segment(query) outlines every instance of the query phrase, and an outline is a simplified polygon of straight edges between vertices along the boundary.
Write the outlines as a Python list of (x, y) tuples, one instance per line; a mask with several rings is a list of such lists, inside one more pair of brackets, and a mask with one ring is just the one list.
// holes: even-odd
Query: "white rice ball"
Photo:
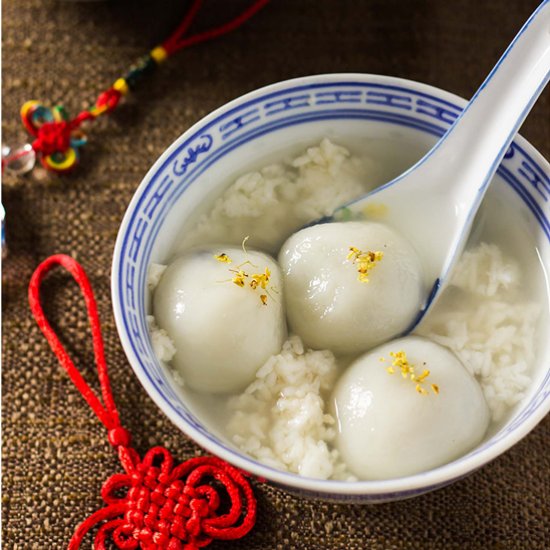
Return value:
[[(482, 440), (490, 420), (489, 410), (480, 386), (453, 353), (438, 344), (419, 337), (407, 337), (383, 345), (362, 356), (349, 367), (338, 382), (333, 394), (333, 402), (339, 426), (337, 447), (348, 468), (360, 478), (378, 480), (411, 475), (440, 466), (468, 452)], [(391, 366), (394, 359), (389, 353), (404, 351), (409, 364), (413, 365), (417, 376), (428, 370), (429, 374), (420, 385), (425, 393), (419, 393), (409, 373), (405, 379), (399, 366)], [(388, 368), (393, 368), (394, 374), (389, 374)], [(435, 392), (430, 384), (436, 384)]]
[[(425, 297), (421, 263), (411, 244), (389, 227), (378, 223), (364, 222), (348, 222), (317, 225), (303, 229), (289, 238), (281, 249), (279, 259), (284, 278), (287, 313), (291, 330), (301, 337), (306, 345), (315, 349), (329, 349), (337, 354), (359, 353), (399, 335), (409, 327), (418, 313)], [(364, 256), (353, 256), (350, 246), (363, 253), (382, 252), (382, 258), (375, 261), (366, 275), (359, 274)]]
[[(252, 382), (257, 371), (269, 357), (279, 352), (286, 337), (286, 327), (283, 307), (282, 280), (279, 267), (271, 257), (256, 251), (245, 252), (237, 248), (216, 248), (192, 250), (169, 265), (162, 275), (154, 294), (153, 305), (155, 318), (159, 327), (165, 330), (177, 349), (171, 364), (179, 370), (187, 386), (198, 391), (214, 393), (233, 393), (241, 391)], [(264, 276), (267, 268), (270, 274), (266, 289), (262, 288), (261, 279), (255, 289), (251, 285), (255, 275)], [(247, 274), (240, 277), (242, 287), (231, 280), (239, 276), (239, 270)], [(215, 258), (224, 253), (226, 262), (223, 257)]]

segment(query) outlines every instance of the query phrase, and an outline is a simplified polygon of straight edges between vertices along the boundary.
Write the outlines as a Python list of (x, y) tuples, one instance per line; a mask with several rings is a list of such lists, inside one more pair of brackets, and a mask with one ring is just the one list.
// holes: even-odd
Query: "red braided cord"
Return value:
[(177, 43), (188, 30), (196, 16), (202, 4), (202, 0), (193, 0), (193, 2), (181, 23), (176, 29), (162, 44), (168, 55), (172, 55), (177, 49)]
[(176, 30), (162, 45), (169, 55), (189, 46), (213, 39), (228, 33), (236, 29), (247, 21), (269, 2), (269, 0), (256, 0), (242, 12), (232, 20), (217, 27), (198, 33), (187, 38), (184, 37), (199, 9), (203, 0), (195, 0), (185, 18)]
[[(81, 393), (104, 426), (110, 431), (120, 427), (120, 421), (112, 395), (104, 353), (104, 348), (96, 302), (90, 283), (82, 267), (71, 257), (62, 254), (49, 257), (38, 266), (31, 279), (29, 286), (29, 303), (33, 315), (51, 348), (77, 388)], [(103, 400), (103, 404), (80, 374), (45, 316), (40, 300), (40, 286), (47, 273), (59, 265), (69, 271), (79, 286), (83, 294), (89, 318), (92, 335), (94, 353)]]
[(76, 129), (77, 128), (84, 122), (91, 120), (95, 118), (90, 112), (86, 110), (87, 111), (83, 111), (76, 116), (71, 122), (72, 128)]
[[(108, 506), (96, 511), (82, 522), (75, 531), (68, 546), (68, 550), (77, 550), (80, 546), (86, 534), (98, 523), (107, 520), (111, 520), (120, 516), (126, 512), (127, 506), (125, 503), (119, 503), (121, 504)], [(99, 549), (103, 547), (97, 544), (97, 538), (94, 546)], [(101, 528), (97, 534), (98, 538), (100, 536)], [(105, 538), (101, 542), (105, 543)]]

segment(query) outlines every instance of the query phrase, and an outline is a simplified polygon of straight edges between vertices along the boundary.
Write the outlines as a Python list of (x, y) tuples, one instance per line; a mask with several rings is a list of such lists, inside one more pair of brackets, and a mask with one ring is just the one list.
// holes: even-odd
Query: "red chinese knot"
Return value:
[[(243, 537), (253, 528), (256, 518), (256, 502), (250, 483), (243, 472), (220, 459), (213, 457), (196, 457), (174, 466), (172, 454), (163, 447), (155, 447), (148, 451), (142, 461), (131, 445), (131, 435), (121, 425), (110, 387), (96, 302), (88, 279), (82, 267), (70, 256), (56, 255), (47, 259), (35, 270), (29, 286), (29, 300), (32, 313), (53, 351), (71, 379), (108, 431), (109, 442), (117, 451), (124, 473), (113, 474), (103, 485), (101, 495), (106, 505), (81, 523), (76, 530), (69, 544), (69, 550), (79, 548), (86, 534), (99, 523), (94, 543), (95, 550), (106, 550), (110, 543), (120, 549), (167, 550), (195, 550), (207, 546), (214, 540), (231, 540)], [(40, 285), (47, 273), (59, 264), (66, 268), (79, 285), (84, 297), (91, 327), (94, 353), (101, 390), (102, 401), (87, 384), (68, 355), (45, 316), (40, 301)]]

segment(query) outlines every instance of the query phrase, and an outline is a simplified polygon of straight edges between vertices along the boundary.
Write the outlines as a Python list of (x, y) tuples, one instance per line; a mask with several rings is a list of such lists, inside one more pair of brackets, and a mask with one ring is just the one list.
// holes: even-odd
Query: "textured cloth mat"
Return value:
[[(18, 181), (6, 175), (2, 197), (6, 208), (9, 255), (3, 265), (3, 505), (2, 528), (4, 549), (64, 549), (78, 523), (101, 506), (99, 491), (104, 479), (121, 469), (101, 426), (59, 366), (30, 315), (25, 292), (32, 271), (44, 257), (57, 252), (71, 253), (83, 264), (97, 293), (114, 393), (125, 426), (134, 434), (135, 448), (143, 454), (153, 444), (163, 444), (181, 460), (202, 452), (167, 420), (147, 396), (130, 369), (118, 339), (111, 311), (109, 274), (116, 233), (126, 207), (142, 176), (165, 148), (191, 124), (221, 104), (256, 87), (290, 77), (323, 72), (366, 72), (396, 75), (429, 83), (469, 98), (536, 4), (538, 0), (499, 2), (419, 0), (276, 0), (242, 29), (221, 40), (188, 50), (166, 64), (112, 115), (92, 126), (79, 170), (71, 177), (46, 181), (39, 172)], [(466, 479), (442, 490), (405, 502), (373, 506), (339, 505), (303, 500), (263, 483), (254, 485), (259, 504), (258, 526), (242, 541), (212, 544), (211, 549), (348, 549), (541, 549), (550, 547), (549, 508), (550, 418), (546, 418), (531, 434), (503, 456)], [(87, 105), (138, 57), (163, 38), (184, 11), (183, 0), (81, 3), (49, 0), (3, 0), (3, 141), (13, 145), (28, 139), (18, 120), (19, 106), (28, 99), (65, 103), (71, 114)], [(58, 273), (46, 285), (44, 302), (79, 364), (92, 365), (91, 341), (76, 286)], [(550, 158), (550, 93), (546, 90), (521, 131), (546, 157)], [(198, 25), (224, 20), (243, 1), (207, 0)], [(91, 366), (85, 374), (91, 380)]]

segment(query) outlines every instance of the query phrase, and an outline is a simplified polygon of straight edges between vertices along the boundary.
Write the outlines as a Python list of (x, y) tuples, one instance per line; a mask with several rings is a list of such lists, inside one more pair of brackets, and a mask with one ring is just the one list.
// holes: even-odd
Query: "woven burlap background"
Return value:
[[(3, 191), (9, 252), (3, 266), (3, 505), (2, 528), (4, 549), (64, 549), (77, 523), (101, 506), (99, 491), (102, 481), (120, 469), (103, 429), (58, 365), (30, 315), (26, 297), (27, 284), (35, 266), (49, 254), (63, 252), (73, 254), (86, 267), (98, 297), (113, 387), (124, 424), (131, 430), (140, 453), (153, 444), (164, 444), (183, 460), (201, 451), (169, 422), (146, 395), (128, 365), (118, 339), (111, 312), (109, 280), (112, 253), (118, 226), (135, 188), (151, 164), (176, 137), (212, 109), (245, 92), (277, 80), (314, 73), (354, 71), (389, 74), (423, 81), (469, 97), (536, 5), (538, 0), (483, 2), (476, 0), (276, 0), (247, 26), (222, 40), (192, 49), (173, 59), (112, 115), (94, 125), (78, 172), (68, 178), (48, 180), (40, 171), (20, 180), (6, 174)], [(468, 478), (452, 486), (410, 501), (369, 507), (329, 504), (303, 500), (261, 483), (254, 487), (260, 504), (256, 529), (241, 542), (212, 544), (212, 548), (289, 549), (412, 549), (541, 549), (550, 547), (549, 509), (550, 423), (548, 418), (506, 454)], [(184, 0), (78, 2), (47, 0), (3, 0), (3, 53), (2, 141), (13, 146), (28, 139), (19, 123), (18, 108), (27, 98), (63, 104), (73, 113), (86, 105), (153, 44), (161, 40), (186, 9)], [(59, 273), (48, 280), (44, 293), (47, 309), (90, 381), (94, 381), (90, 338), (77, 287)], [(550, 95), (546, 90), (521, 131), (548, 158), (550, 154)], [(198, 25), (203, 26), (228, 18), (244, 1), (207, 0)]]

